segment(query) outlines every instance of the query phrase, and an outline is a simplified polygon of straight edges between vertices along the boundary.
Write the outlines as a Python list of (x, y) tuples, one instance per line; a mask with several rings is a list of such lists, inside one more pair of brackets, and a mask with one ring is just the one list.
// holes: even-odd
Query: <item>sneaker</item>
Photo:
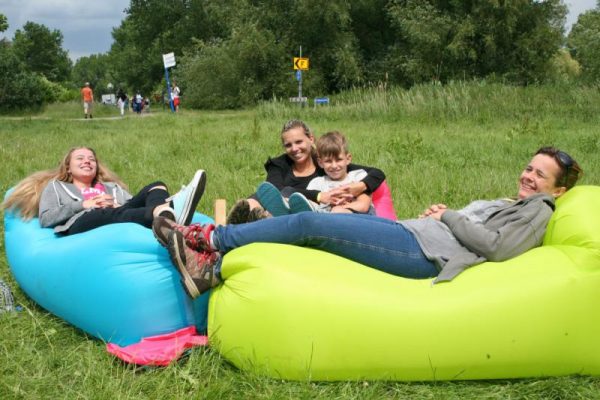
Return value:
[(247, 222), (253, 222), (270, 217), (269, 213), (261, 207), (256, 207), (250, 211)]
[(158, 217), (153, 220), (152, 229), (153, 233), (158, 242), (164, 247), (168, 247), (168, 238), (171, 231), (178, 231), (182, 233), (185, 240), (186, 245), (195, 250), (200, 251), (212, 251), (210, 244), (210, 234), (214, 229), (214, 225), (208, 224), (203, 226), (199, 224), (192, 224), (188, 226), (180, 225), (169, 219), (162, 217)]
[(174, 230), (169, 234), (169, 241), (168, 248), (171, 260), (178, 270), (180, 274), (182, 283), (184, 288), (191, 298), (194, 299), (210, 289), (220, 284), (220, 280), (215, 272), (215, 266), (220, 258), (220, 254), (216, 252), (197, 252), (186, 246), (184, 236), (180, 231)]
[(268, 182), (264, 182), (259, 185), (256, 193), (260, 203), (273, 217), (291, 214), (290, 213), (290, 209), (287, 200), (282, 196), (280, 191), (275, 186)]
[(245, 199), (241, 199), (236, 202), (229, 212), (226, 219), (226, 225), (239, 224), (249, 222), (249, 216), (251, 212), (249, 202)]
[(206, 183), (206, 173), (202, 170), (198, 170), (188, 185), (183, 187), (179, 192), (169, 198), (168, 200), (173, 202), (173, 207), (175, 211), (176, 222), (181, 225), (189, 225), (193, 217), (193, 214), (200, 199), (204, 191)]
[(155, 208), (153, 213), (154, 218), (158, 217), (162, 217), (167, 218), (173, 221), (175, 221), (176, 217), (175, 216), (175, 211), (170, 207), (169, 203), (165, 203), (165, 204), (160, 205)]
[(305, 211), (309, 211), (314, 212), (317, 208), (317, 204), (309, 200), (302, 194), (297, 192), (290, 195), (289, 200), (290, 212), (295, 214), (301, 212)]

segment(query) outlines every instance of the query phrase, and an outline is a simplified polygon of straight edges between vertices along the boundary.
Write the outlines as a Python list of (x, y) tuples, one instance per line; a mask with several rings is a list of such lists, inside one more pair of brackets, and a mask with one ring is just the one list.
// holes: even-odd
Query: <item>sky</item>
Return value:
[[(0, 34), (0, 38), (6, 37), (12, 39), (16, 30), (22, 28), (27, 21), (32, 21), (44, 25), (52, 30), (56, 29), (60, 30), (64, 37), (63, 46), (69, 53), (70, 58), (75, 62), (79, 57), (108, 52), (113, 41), (111, 33), (114, 27), (118, 27), (125, 16), (124, 10), (129, 6), (129, 0), (0, 0), (0, 14), (4, 14), (8, 18), (9, 29)], [(596, 6), (596, 0), (564, 0), (569, 9), (566, 26), (567, 30), (575, 23), (579, 14)]]

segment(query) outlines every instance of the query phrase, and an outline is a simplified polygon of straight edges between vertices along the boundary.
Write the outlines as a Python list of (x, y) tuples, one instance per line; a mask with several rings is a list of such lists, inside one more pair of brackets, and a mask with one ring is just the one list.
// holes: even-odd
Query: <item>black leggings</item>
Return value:
[(153, 211), (156, 206), (164, 204), (169, 196), (168, 190), (160, 189), (152, 189), (158, 186), (167, 187), (164, 183), (158, 181), (146, 186), (122, 206), (115, 208), (96, 208), (84, 213), (71, 226), (65, 233), (66, 235), (84, 232), (105, 225), (116, 223), (130, 222), (137, 223), (151, 229), (153, 218)]

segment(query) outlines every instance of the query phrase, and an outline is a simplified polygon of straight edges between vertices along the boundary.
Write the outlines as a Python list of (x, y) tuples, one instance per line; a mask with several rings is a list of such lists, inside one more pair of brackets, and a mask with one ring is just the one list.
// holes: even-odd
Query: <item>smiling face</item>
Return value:
[(294, 164), (301, 165), (307, 163), (312, 163), (312, 147), (314, 142), (314, 138), (311, 133), (308, 137), (303, 127), (295, 127), (284, 132), (281, 136), (283, 146), (287, 155), (293, 160)]
[(348, 166), (351, 162), (352, 157), (350, 153), (342, 152), (337, 155), (329, 155), (318, 158), (318, 162), (321, 168), (323, 168), (325, 172), (332, 180), (339, 181), (343, 180), (347, 175)]
[(72, 178), (74, 184), (79, 187), (89, 187), (97, 176), (97, 163), (95, 155), (93, 151), (86, 148), (79, 148), (72, 151), (68, 165), (68, 171)]
[(558, 186), (556, 182), (561, 170), (561, 168), (553, 157), (543, 154), (537, 154), (532, 159), (522, 173), (519, 180), (519, 185), (518, 198), (522, 199), (537, 193), (546, 193), (555, 197), (558, 197), (566, 191), (566, 187)]

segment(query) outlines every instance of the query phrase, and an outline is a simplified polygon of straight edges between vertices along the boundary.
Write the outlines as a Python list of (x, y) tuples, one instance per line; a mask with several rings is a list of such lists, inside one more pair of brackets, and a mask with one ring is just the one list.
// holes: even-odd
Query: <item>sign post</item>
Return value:
[(307, 102), (307, 98), (303, 97), (302, 92), (302, 71), (307, 71), (309, 68), (309, 58), (302, 58), (302, 48), (300, 45), (299, 57), (293, 57), (293, 67), (296, 72), (296, 78), (298, 81), (298, 97), (294, 98), (290, 98), (290, 101), (294, 102), (298, 102), (303, 105)]
[(163, 54), (163, 60), (165, 71), (165, 75), (167, 91), (169, 98), (169, 104), (172, 112), (175, 112), (175, 109), (171, 92), (169, 79), (168, 68), (176, 65), (174, 52), (170, 52), (172, 53)]

